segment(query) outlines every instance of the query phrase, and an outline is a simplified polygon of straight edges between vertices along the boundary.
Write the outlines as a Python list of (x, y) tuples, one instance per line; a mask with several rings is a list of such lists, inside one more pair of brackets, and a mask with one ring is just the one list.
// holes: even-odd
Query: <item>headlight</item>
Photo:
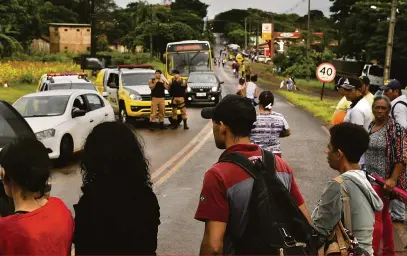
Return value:
[(35, 134), (38, 140), (42, 140), (47, 138), (54, 137), (55, 133), (55, 129), (50, 129), (46, 130), (39, 132)]
[(212, 87), (212, 92), (217, 92), (218, 88), (216, 87)]
[(130, 94), (130, 99), (135, 100), (142, 100), (142, 97), (139, 95), (134, 94)]
[(187, 92), (191, 92), (193, 90), (189, 87), (187, 87)]

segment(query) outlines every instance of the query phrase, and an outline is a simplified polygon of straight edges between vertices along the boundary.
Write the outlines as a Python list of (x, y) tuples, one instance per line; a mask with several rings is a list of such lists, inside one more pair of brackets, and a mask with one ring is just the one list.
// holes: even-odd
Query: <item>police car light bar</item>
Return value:
[(53, 72), (51, 73), (47, 73), (47, 77), (65, 76), (79, 76), (86, 77), (89, 75), (86, 73), (70, 72)]
[(125, 65), (117, 65), (117, 68), (120, 69), (126, 68), (127, 69), (141, 68), (142, 69), (154, 69), (152, 65), (148, 64), (127, 64)]

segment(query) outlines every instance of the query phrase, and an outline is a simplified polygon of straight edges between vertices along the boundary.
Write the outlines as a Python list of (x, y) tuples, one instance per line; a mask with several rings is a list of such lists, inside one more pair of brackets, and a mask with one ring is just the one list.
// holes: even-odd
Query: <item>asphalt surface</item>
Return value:
[[(150, 161), (152, 178), (161, 209), (161, 223), (158, 236), (158, 254), (198, 254), (203, 233), (204, 224), (193, 219), (199, 200), (199, 196), (205, 172), (218, 158), (222, 151), (216, 148), (211, 129), (211, 123), (201, 118), (200, 113), (202, 106), (188, 108), (190, 130), (186, 131), (181, 129), (150, 132), (142, 122), (135, 125), (137, 132), (144, 141), (146, 154)], [(323, 123), (308, 113), (301, 110), (277, 96), (273, 111), (283, 114), (289, 123), (291, 131), (291, 136), (281, 139), (283, 157), (289, 164), (293, 170), (296, 181), (305, 199), (309, 211), (312, 212), (322, 192), (325, 182), (339, 174), (328, 166), (324, 151), (328, 143), (329, 137)], [(73, 212), (73, 205), (79, 200), (81, 183), (80, 168), (74, 160), (71, 166), (55, 170), (52, 181), (53, 185), (51, 194), (62, 199)], [(215, 67), (215, 71), (223, 83), (223, 95), (236, 92), (237, 79), (233, 78), (230, 68)]]

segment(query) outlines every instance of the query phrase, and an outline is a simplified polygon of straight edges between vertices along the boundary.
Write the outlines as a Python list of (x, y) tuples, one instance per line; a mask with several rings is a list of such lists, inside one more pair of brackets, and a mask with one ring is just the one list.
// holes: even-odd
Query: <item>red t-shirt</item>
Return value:
[[(215, 163), (206, 173), (204, 180), (198, 208), (195, 217), (196, 219), (204, 221), (208, 220), (228, 223), (228, 219), (230, 215), (229, 209), (236, 207), (247, 207), (253, 183), (251, 176), (246, 171), (235, 164), (225, 162)], [(286, 162), (279, 157), (275, 155), (276, 165), (276, 169), (277, 175), (283, 183), (289, 190), (291, 195), (298, 206), (304, 204), (304, 200), (300, 191), (296, 183), (291, 169)], [(244, 155), (253, 161), (262, 158), (262, 153), (259, 146), (252, 144), (239, 144), (231, 147), (224, 152), (220, 158), (227, 153), (234, 152), (238, 152)], [(236, 209), (243, 213), (247, 209)], [(234, 203), (231, 208), (230, 203)]]
[(54, 256), (58, 255), (65, 256), (70, 255), (71, 248), (74, 229), (74, 221), (71, 213), (64, 203), (59, 198), (50, 197), (46, 205), (34, 211), (23, 214), (16, 214), (2, 218), (0, 218), (0, 255), (50, 255)]

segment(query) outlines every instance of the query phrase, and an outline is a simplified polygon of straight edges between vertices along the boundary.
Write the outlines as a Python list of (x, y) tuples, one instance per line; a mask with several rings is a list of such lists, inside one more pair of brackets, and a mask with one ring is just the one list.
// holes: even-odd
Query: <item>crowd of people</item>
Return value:
[[(217, 162), (205, 174), (195, 219), (206, 223), (200, 250), (201, 255), (227, 254), (256, 255), (287, 255), (292, 248), (303, 248), (323, 256), (330, 252), (346, 255), (350, 254), (379, 255), (380, 243), (383, 255), (395, 255), (391, 220), (404, 221), (404, 205), (392, 191), (395, 186), (406, 189), (407, 138), (406, 133), (407, 97), (402, 94), (402, 86), (394, 79), (375, 96), (369, 92), (369, 80), (365, 77), (351, 77), (342, 79), (338, 85), (343, 96), (336, 113), (326, 150), (328, 165), (339, 173), (337, 177), (327, 182), (317, 206), (310, 215), (289, 163), (284, 160), (279, 138), (290, 136), (290, 127), (283, 115), (273, 110), (275, 100), (272, 91), (260, 92), (255, 84), (257, 76), (248, 74), (240, 78), (238, 93), (225, 96), (215, 107), (203, 108), (201, 117), (212, 121), (215, 146), (224, 151)], [(105, 122), (95, 127), (86, 140), (80, 166), (82, 175), (82, 195), (74, 207), (75, 219), (61, 200), (46, 193), (51, 172), (48, 152), (42, 143), (32, 138), (20, 138), (3, 148), (0, 157), (2, 191), (10, 200), (1, 199), (0, 216), (0, 255), (69, 255), (73, 243), (76, 255), (156, 255), (157, 237), (160, 221), (160, 208), (150, 180), (149, 163), (145, 156), (141, 137), (129, 126), (115, 122)], [(383, 186), (368, 179), (366, 173), (375, 173), (385, 179)], [(152, 80), (149, 85), (154, 89), (161, 82), (158, 70), (156, 80)], [(276, 195), (270, 184), (284, 188)], [(312, 227), (313, 236), (305, 236), (308, 227)], [(253, 102), (258, 97), (258, 112)], [(303, 218), (289, 218), (299, 213)], [(294, 239), (295, 243), (286, 242), (288, 238)], [(279, 223), (267, 223), (277, 218)], [(344, 231), (346, 236), (340, 234), (338, 230)], [(342, 244), (344, 238), (348, 243)]]

